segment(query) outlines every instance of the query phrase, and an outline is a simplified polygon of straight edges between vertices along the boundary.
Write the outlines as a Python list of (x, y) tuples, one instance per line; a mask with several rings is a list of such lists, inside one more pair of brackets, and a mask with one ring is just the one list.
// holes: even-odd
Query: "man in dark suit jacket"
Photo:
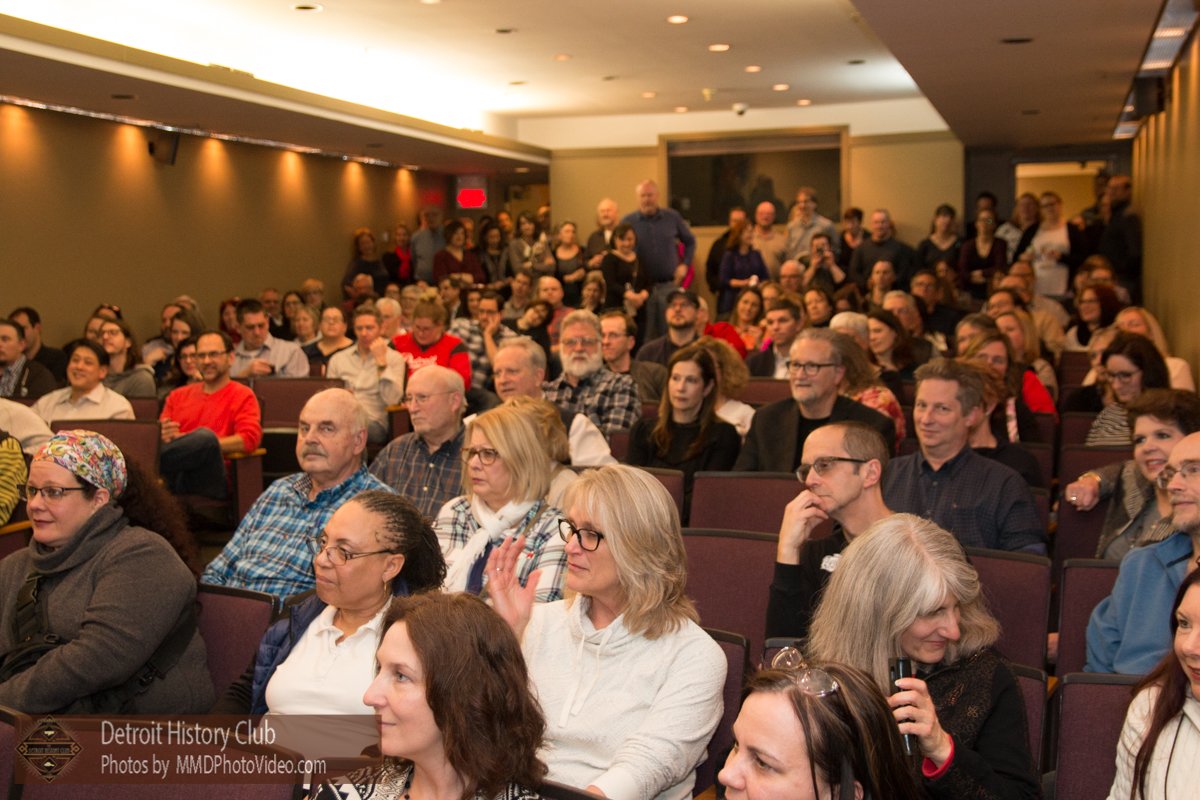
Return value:
[(790, 349), (800, 328), (802, 319), (799, 306), (785, 298), (779, 298), (770, 303), (765, 317), (766, 331), (770, 346), (763, 350), (752, 354), (745, 360), (751, 375), (755, 377), (778, 378), (784, 379), (788, 377), (786, 363)]
[(831, 422), (852, 420), (864, 422), (879, 431), (887, 442), (895, 442), (895, 428), (891, 418), (838, 394), (837, 388), (845, 373), (834, 338), (845, 335), (821, 328), (809, 328), (799, 333), (790, 350), (789, 375), (793, 398), (768, 405), (757, 411), (735, 466), (739, 471), (791, 472), (797, 468), (803, 451), (804, 441), (813, 430)]

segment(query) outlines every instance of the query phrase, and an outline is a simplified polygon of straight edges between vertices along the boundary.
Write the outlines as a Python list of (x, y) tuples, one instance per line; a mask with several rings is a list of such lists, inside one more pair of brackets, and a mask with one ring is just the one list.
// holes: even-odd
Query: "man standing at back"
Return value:
[(1015, 470), (976, 453), (969, 444), (969, 430), (980, 422), (984, 409), (983, 383), (978, 371), (950, 359), (939, 358), (919, 367), (915, 374), (917, 386), (913, 415), (920, 451), (893, 460), (885, 474), (883, 495), (889, 507), (900, 513), (912, 513), (930, 520), (954, 534), (964, 546), (1046, 554), (1045, 538), (1028, 485)]
[(604, 256), (611, 248), (611, 240), (612, 234), (619, 220), (618, 211), (618, 206), (615, 200), (606, 197), (599, 202), (596, 213), (597, 217), (597, 229), (591, 233), (586, 243), (585, 254), (589, 269), (598, 269)]
[(786, 258), (799, 260), (810, 252), (810, 243), (813, 236), (819, 232), (827, 236), (832, 246), (838, 239), (833, 221), (817, 213), (818, 202), (815, 188), (804, 186), (798, 189), (796, 197), (796, 217), (789, 222), (786, 246)]
[(785, 257), (786, 249), (786, 237), (775, 230), (775, 205), (768, 200), (759, 203), (755, 210), (755, 220), (752, 247), (759, 252), (772, 279), (779, 279), (780, 267)]
[(335, 388), (322, 391), (311, 397), (300, 412), (295, 454), (302, 471), (275, 481), (255, 502), (224, 549), (207, 567), (201, 579), (204, 583), (240, 587), (285, 598), (314, 588), (313, 557), (308, 541), (321, 534), (327, 520), (342, 504), (364, 490), (389, 488), (366, 472), (362, 459), (366, 446), (366, 415), (350, 391)]
[(1099, 254), (1105, 256), (1112, 265), (1120, 284), (1128, 289), (1134, 302), (1140, 302), (1142, 269), (1142, 228), (1140, 219), (1131, 207), (1132, 193), (1132, 181), (1129, 175), (1114, 175), (1109, 180), (1105, 189), (1110, 207), (1110, 218), (1100, 237)]
[(439, 208), (430, 206), (420, 211), (420, 228), (412, 235), (411, 246), (413, 265), (413, 276), (415, 281), (423, 281), (428, 284), (433, 284), (433, 262), (435, 254), (444, 248), (446, 244), (441, 224), (442, 213)]
[[(645, 180), (637, 186), (638, 210), (627, 215), (622, 221), (631, 225), (636, 233), (639, 268), (646, 273), (651, 290), (645, 310), (646, 339), (657, 338), (663, 331), (665, 311), (669, 294), (682, 284), (694, 257), (696, 241), (692, 232), (677, 211), (659, 206), (659, 186), (652, 180)], [(677, 248), (681, 243), (683, 247), (682, 259)]]
[(896, 275), (895, 287), (907, 290), (915, 269), (915, 253), (911, 247), (895, 238), (893, 222), (888, 211), (882, 208), (874, 210), (870, 219), (870, 237), (866, 239), (854, 250), (849, 267), (849, 278), (864, 290), (875, 262), (886, 261), (892, 264)]
[(224, 457), (228, 454), (253, 451), (260, 443), (262, 436), (260, 408), (252, 389), (229, 378), (234, 355), (232, 342), (224, 332), (210, 331), (201, 334), (197, 341), (197, 363), (202, 380), (176, 389), (168, 395), (160, 417), (162, 445), (160, 453), (160, 472), (171, 491), (176, 494), (194, 494), (223, 500), (227, 494)]

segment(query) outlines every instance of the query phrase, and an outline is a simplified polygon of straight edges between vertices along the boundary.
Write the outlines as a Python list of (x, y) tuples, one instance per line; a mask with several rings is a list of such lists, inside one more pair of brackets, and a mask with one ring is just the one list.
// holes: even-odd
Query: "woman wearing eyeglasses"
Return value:
[(1099, 412), (1094, 420), (1085, 440), (1087, 446), (1128, 446), (1132, 440), (1126, 408), (1146, 390), (1154, 388), (1170, 388), (1169, 373), (1164, 360), (1151, 340), (1138, 334), (1122, 332), (1117, 334), (1101, 356), (1105, 374), (1115, 400)]
[(531, 582), (539, 603), (560, 599), (567, 558), (556, 527), (561, 511), (546, 499), (550, 489), (551, 465), (541, 438), (540, 426), (531, 414), (510, 406), (499, 406), (475, 417), (466, 427), (462, 450), (464, 494), (445, 503), (434, 524), (447, 563), (446, 590), (481, 594), (489, 577), (483, 572), (489, 553), (509, 538), (523, 535), (525, 544), (519, 577), (522, 587)]
[(522, 589), (514, 572), (520, 568), (521, 539), (506, 543), (489, 557), (488, 570), (492, 602), (521, 640), (532, 683), (548, 722), (545, 753), (550, 779), (620, 800), (690, 799), (695, 766), (703, 760), (705, 748), (721, 716), (726, 660), (718, 645), (698, 626), (696, 610), (685, 594), (686, 558), (675, 504), (656, 477), (633, 467), (613, 465), (586, 472), (565, 492), (566, 513), (558, 528), (566, 544), (568, 600), (535, 605), (533, 580)]
[[(841, 664), (779, 665), (789, 659), (776, 657), (771, 669), (760, 671), (749, 681), (746, 695), (734, 727), (735, 745), (718, 777), (729, 800), (832, 798), (839, 800), (915, 800), (919, 797), (890, 708), (869, 676), (856, 669)], [(790, 647), (780, 653), (785, 656), (795, 652)]]
[(1101, 501), (1110, 500), (1098, 540), (1096, 557), (1119, 560), (1132, 548), (1162, 540), (1174, 531), (1170, 498), (1165, 486), (1157, 487), (1156, 482), (1177, 443), (1185, 436), (1200, 430), (1200, 398), (1193, 392), (1171, 389), (1149, 389), (1127, 407), (1128, 418), (1132, 428), (1133, 452), (1130, 460), (1084, 473), (1066, 487), (1062, 499), (1083, 512), (1092, 509)]
[[(195, 545), (185, 527), (180, 506), (159, 484), (128, 464), (120, 450), (107, 438), (84, 429), (58, 432), (35, 454), (23, 492), (32, 526), (32, 542), (0, 563), (0, 703), (28, 713), (105, 713), (202, 714), (212, 702), (213, 693), (204, 644), (197, 629), (194, 609), (198, 568)], [(35, 647), (49, 636), (60, 637), (57, 647)]]
[(362, 695), (375, 675), (374, 656), (386, 608), (394, 596), (436, 589), (445, 577), (445, 566), (435, 534), (416, 508), (402, 496), (381, 490), (368, 490), (353, 497), (334, 512), (319, 535), (309, 543), (314, 552), (315, 589), (288, 599), (284, 616), (265, 632), (251, 668), (231, 686), (212, 712), (217, 713), (362, 715)]
[[(895, 514), (873, 525), (846, 548), (813, 619), (807, 653), (815, 661), (844, 663), (866, 671), (885, 695), (901, 734), (913, 734), (922, 757), (919, 776), (929, 797), (977, 797), (1036, 798), (1041, 792), (1029, 750), (1023, 700), (1010, 666), (992, 647), (1000, 632), (982, 599), (979, 580), (954, 536), (930, 522), (910, 514)], [(916, 677), (891, 680), (889, 662), (901, 656), (912, 660)]]

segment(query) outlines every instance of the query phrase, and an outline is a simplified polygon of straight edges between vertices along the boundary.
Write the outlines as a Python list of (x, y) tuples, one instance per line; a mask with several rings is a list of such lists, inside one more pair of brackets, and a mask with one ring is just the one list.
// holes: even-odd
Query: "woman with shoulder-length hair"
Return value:
[(1114, 401), (1103, 408), (1096, 416), (1085, 440), (1087, 446), (1129, 446), (1131, 434), (1126, 407), (1138, 398), (1146, 389), (1171, 388), (1169, 371), (1159, 351), (1150, 339), (1136, 333), (1119, 332), (1102, 354), (1102, 364)]
[(1186, 360), (1175, 356), (1171, 356), (1162, 326), (1151, 312), (1141, 306), (1129, 306), (1119, 311), (1115, 318), (1114, 325), (1120, 330), (1125, 332), (1139, 334), (1151, 340), (1163, 358), (1169, 374), (1171, 388), (1195, 391), (1195, 385), (1192, 375), (1192, 369)]
[(683, 470), (684, 475), (685, 510), (689, 505), (693, 478), (696, 471), (731, 470), (740, 450), (741, 440), (735, 427), (716, 416), (717, 388), (717, 366), (711, 354), (701, 347), (692, 345), (676, 352), (669, 361), (667, 386), (661, 397), (657, 419), (652, 421), (642, 418), (636, 421), (630, 435), (629, 452), (625, 462), (635, 466), (658, 467)]
[(715, 390), (715, 414), (722, 420), (734, 426), (740, 437), (744, 438), (748, 433), (755, 411), (754, 407), (739, 400), (750, 379), (749, 370), (746, 363), (728, 341), (712, 336), (702, 336), (694, 344), (707, 350), (713, 358), (717, 371), (717, 382)]
[(961, 357), (968, 360), (976, 360), (986, 364), (1004, 380), (1006, 395), (993, 411), (991, 421), (993, 433), (999, 441), (1014, 442), (1040, 442), (1040, 434), (1034, 413), (1053, 413), (1054, 405), (1048, 391), (1034, 373), (1018, 361), (1009, 338), (998, 330), (973, 336)]
[(610, 797), (637, 800), (691, 798), (695, 769), (721, 716), (726, 660), (717, 644), (698, 626), (696, 609), (686, 595), (686, 557), (675, 503), (657, 478), (637, 468), (614, 464), (584, 473), (565, 494), (566, 516), (558, 522), (568, 557), (567, 600), (534, 605), (534, 591), (516, 580), (521, 540), (506, 543), (488, 558), (489, 590), (496, 610), (508, 621), (521, 640), (532, 683), (547, 716), (547, 750), (550, 779)]
[(547, 769), (538, 754), (547, 724), (529, 685), (528, 674), (517, 640), (505, 622), (480, 599), (466, 594), (427, 593), (393, 600), (382, 625), (383, 634), (376, 655), (378, 672), (361, 700), (376, 711), (384, 764), (353, 773), (341, 784), (321, 784), (313, 800), (364, 800), (368, 798), (451, 797), (466, 800), (533, 800)]
[(1200, 570), (1193, 570), (1184, 579), (1175, 596), (1169, 623), (1174, 647), (1137, 686), (1124, 723), (1117, 751), (1117, 772), (1107, 800), (1162, 800), (1192, 796), (1200, 782)]
[[(807, 647), (814, 660), (845, 663), (868, 672), (888, 699), (901, 733), (916, 735), (923, 761), (921, 768), (923, 785), (934, 796), (973, 797), (1038, 797), (1039, 787), (1028, 746), (1023, 700), (1010, 665), (993, 649), (1000, 627), (985, 606), (978, 576), (954, 536), (933, 523), (911, 514), (896, 514), (872, 525), (847, 547), (815, 614)], [(890, 663), (899, 656), (913, 660), (916, 676), (893, 681), (889, 674)]]
[(838, 393), (891, 418), (895, 426), (895, 446), (906, 436), (906, 425), (903, 411), (896, 396), (880, 377), (881, 369), (871, 363), (865, 350), (849, 335), (839, 333), (830, 340), (833, 349), (839, 354), (845, 372), (838, 389)]
[(915, 800), (919, 797), (890, 708), (869, 676), (857, 669), (841, 664), (800, 663), (795, 668), (774, 666), (751, 677), (740, 712), (733, 728), (735, 744), (719, 776), (728, 800), (748, 800), (761, 797), (784, 798), (863, 798), (867, 800)]
[(562, 512), (546, 500), (550, 488), (551, 468), (538, 422), (526, 411), (505, 404), (480, 414), (467, 425), (462, 450), (462, 482), (464, 494), (445, 503), (434, 524), (448, 567), (445, 589), (479, 594), (485, 586), (484, 565), (490, 552), (510, 537), (524, 536), (524, 554), (520, 567), (520, 582), (536, 590), (539, 603), (559, 599), (568, 561), (558, 534), (558, 520)]

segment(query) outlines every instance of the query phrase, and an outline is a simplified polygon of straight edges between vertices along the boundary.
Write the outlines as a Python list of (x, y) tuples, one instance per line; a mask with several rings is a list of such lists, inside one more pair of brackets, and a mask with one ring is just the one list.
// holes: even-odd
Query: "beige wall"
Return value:
[[(859, 206), (868, 213), (877, 206), (889, 208), (899, 228), (900, 238), (914, 245), (926, 236), (935, 206), (946, 201), (956, 206), (963, 195), (964, 169), (963, 146), (953, 135), (942, 132), (906, 134), (850, 138), (844, 164), (848, 174), (843, 176), (843, 185), (849, 188), (843, 206)], [(649, 175), (662, 180), (666, 164), (657, 148), (633, 148), (629, 149), (553, 151), (550, 170), (555, 219), (577, 219), (584, 234), (593, 230), (594, 209), (597, 201), (608, 193), (618, 201), (622, 215), (635, 208), (634, 185)], [(724, 228), (697, 228), (697, 270), (702, 276), (704, 260), (713, 240)], [(837, 221), (842, 209), (823, 204), (819, 211)]]
[(0, 272), (3, 276), (0, 314), (27, 303), (42, 312), (46, 340), (55, 345), (79, 334), (89, 312), (100, 302), (120, 304), (140, 337), (156, 331), (160, 305), (181, 292), (197, 297), (210, 324), (222, 297), (253, 295), (267, 285), (293, 289), (307, 275), (326, 281), (328, 297), (338, 299), (337, 284), (350, 256), (351, 232), (362, 224), (379, 233), (399, 220), (414, 222), (418, 206), (445, 197), (445, 176), (384, 168), (256, 146), (183, 136), (174, 167), (158, 163), (147, 155), (147, 131), (133, 126), (0, 104), (0, 231)]
[[(962, 145), (952, 133), (939, 133), (851, 137), (849, 156), (849, 199), (846, 205), (862, 208), (868, 223), (872, 211), (877, 208), (889, 209), (900, 239), (914, 245), (927, 236), (935, 207), (944, 202), (956, 207), (961, 218), (963, 211), (959, 206), (964, 192), (964, 153)], [(833, 216), (833, 209), (821, 209), (828, 216)]]
[(1196, 221), (1200, 215), (1200, 46), (1194, 34), (1171, 78), (1170, 103), (1164, 111), (1148, 119), (1134, 142), (1134, 205), (1144, 220), (1144, 264), (1143, 289), (1146, 304), (1162, 322), (1173, 353), (1187, 359), (1194, 370), (1200, 362), (1200, 317), (1195, 291), (1200, 265), (1196, 245)]
[(617, 203), (621, 217), (637, 208), (635, 188), (638, 183), (651, 177), (661, 184), (665, 184), (665, 164), (660, 167), (657, 147), (616, 149), (561, 150), (552, 152), (550, 168), (551, 199), (554, 220), (575, 220), (581, 238), (585, 239), (595, 228), (595, 210), (599, 201), (605, 197), (612, 197)]

